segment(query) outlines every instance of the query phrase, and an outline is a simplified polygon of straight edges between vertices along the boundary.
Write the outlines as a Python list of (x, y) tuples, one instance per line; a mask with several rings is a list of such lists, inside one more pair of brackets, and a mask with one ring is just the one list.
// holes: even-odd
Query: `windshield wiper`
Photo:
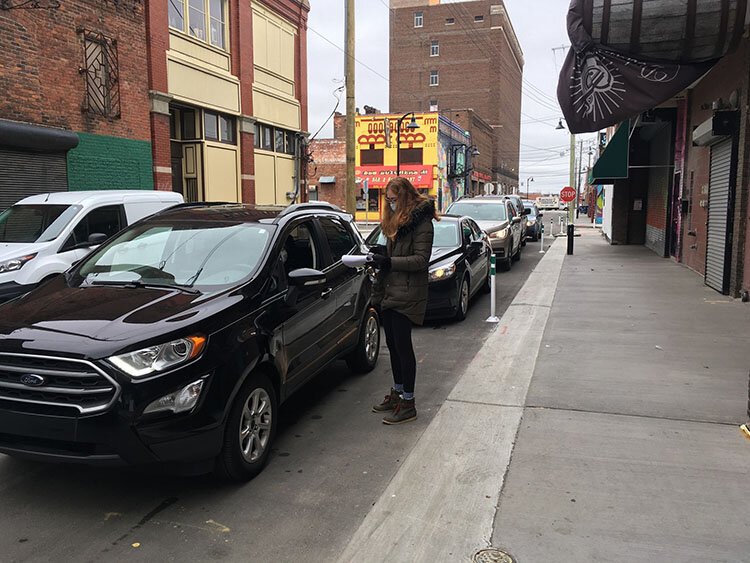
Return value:
[(178, 284), (168, 284), (145, 282), (140, 280), (122, 281), (115, 281), (95, 280), (90, 282), (90, 285), (127, 287), (138, 288), (168, 289), (180, 291), (188, 294), (197, 295), (201, 293), (200, 291), (184, 285)]

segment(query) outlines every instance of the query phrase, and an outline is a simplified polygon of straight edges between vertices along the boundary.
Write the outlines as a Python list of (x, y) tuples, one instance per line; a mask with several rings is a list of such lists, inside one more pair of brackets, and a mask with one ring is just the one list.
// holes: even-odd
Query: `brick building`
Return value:
[(132, 188), (153, 189), (149, 118), (145, 14), (144, 4), (139, 0), (123, 0), (117, 3), (82, 0), (49, 3), (55, 9), (43, 9), (44, 0), (38, 9), (19, 9), (18, 2), (12, 0), (0, 4), (0, 186), (0, 209), (4, 209), (22, 197), (45, 191), (64, 191), (69, 189)]
[(188, 201), (208, 200), (237, 201), (285, 205), (297, 197), (301, 178), (301, 149), (307, 129), (307, 73), (306, 36), (309, 3), (305, 0), (270, 0), (246, 2), (235, 0), (174, 0), (148, 3), (149, 73), (155, 173), (158, 188), (181, 192)]
[(338, 112), (334, 115), (334, 139), (316, 139), (309, 142), (309, 150), (314, 161), (308, 166), (308, 199), (330, 202), (344, 209), (346, 205), (346, 117)]
[(522, 95), (523, 55), (503, 0), (478, 0), (444, 3), (439, 0), (391, 0), (390, 39), (390, 111), (396, 113), (412, 111), (437, 111), (449, 115), (450, 111), (470, 109), (492, 128), (494, 133), (492, 146), (480, 146), (483, 126), (467, 127), (482, 153), (492, 155), (490, 179), (474, 179), (479, 184), (488, 181), (513, 189), (518, 186), (521, 103)]

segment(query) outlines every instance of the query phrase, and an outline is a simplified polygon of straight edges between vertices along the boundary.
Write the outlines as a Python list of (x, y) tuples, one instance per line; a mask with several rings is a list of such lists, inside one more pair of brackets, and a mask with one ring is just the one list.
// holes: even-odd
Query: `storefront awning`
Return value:
[(333, 176), (324, 176), (320, 177), (319, 182), (321, 184), (335, 184), (337, 179)]
[(0, 119), (0, 146), (4, 146), (17, 149), (48, 153), (59, 152), (64, 152), (74, 148), (79, 144), (79, 138), (77, 134), (71, 131)]
[(629, 158), (630, 121), (627, 120), (621, 123), (592, 169), (589, 178), (589, 184), (613, 184), (615, 180), (628, 178)]

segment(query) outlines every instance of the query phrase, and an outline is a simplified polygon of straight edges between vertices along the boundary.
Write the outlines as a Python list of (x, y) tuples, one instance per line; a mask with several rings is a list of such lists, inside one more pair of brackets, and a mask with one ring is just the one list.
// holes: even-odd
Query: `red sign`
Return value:
[[(371, 189), (379, 189), (385, 188), (390, 180), (396, 177), (396, 166), (361, 166), (356, 168), (356, 178), (360, 181), (368, 180), (368, 187)], [(433, 184), (433, 167), (420, 165), (402, 165), (400, 170), (401, 175), (409, 179), (416, 188), (432, 188)]]
[(576, 198), (576, 190), (571, 187), (566, 187), (561, 190), (560, 194), (560, 198), (562, 202), (568, 203), (573, 202)]

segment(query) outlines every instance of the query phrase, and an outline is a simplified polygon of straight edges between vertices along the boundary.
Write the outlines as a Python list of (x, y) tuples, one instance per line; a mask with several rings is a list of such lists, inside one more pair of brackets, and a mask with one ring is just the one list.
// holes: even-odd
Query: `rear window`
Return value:
[(27, 204), (29, 205), (15, 205), (0, 214), (0, 242), (7, 243), (23, 243), (46, 242), (55, 240), (81, 209), (79, 205)]
[(448, 210), (448, 213), (454, 215), (465, 215), (477, 221), (503, 221), (507, 220), (507, 216), (505, 203), (500, 201), (489, 203), (464, 201), (452, 204)]

